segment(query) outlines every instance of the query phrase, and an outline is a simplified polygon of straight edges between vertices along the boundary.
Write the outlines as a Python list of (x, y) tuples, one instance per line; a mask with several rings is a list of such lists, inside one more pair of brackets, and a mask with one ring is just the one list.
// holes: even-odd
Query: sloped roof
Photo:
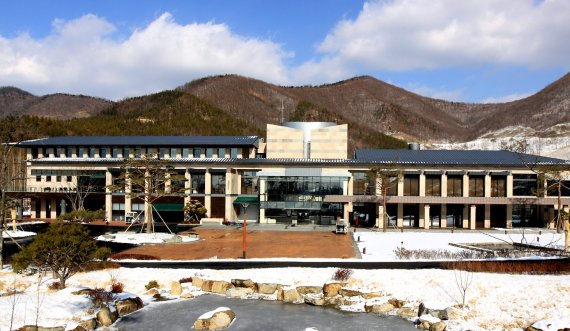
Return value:
[(259, 143), (259, 137), (255, 136), (62, 136), (58, 137), (53, 137), (24, 141), (18, 144), (18, 146), (32, 147), (53, 146), (255, 146), (257, 147)]
[(360, 162), (375, 163), (417, 164), (430, 165), (507, 165), (511, 166), (535, 164), (538, 165), (549, 165), (568, 164), (570, 167), (570, 162), (565, 160), (528, 154), (517, 153), (509, 151), (473, 150), (420, 150), (398, 149), (362, 149), (355, 152), (355, 159)]

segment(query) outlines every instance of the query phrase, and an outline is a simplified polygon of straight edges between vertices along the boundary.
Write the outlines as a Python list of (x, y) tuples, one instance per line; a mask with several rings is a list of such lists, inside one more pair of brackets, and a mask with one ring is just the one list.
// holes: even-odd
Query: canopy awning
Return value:
[(234, 200), (233, 204), (255, 204), (259, 205), (259, 197), (257, 196), (249, 196), (241, 195), (236, 198), (236, 200)]
[(177, 211), (182, 212), (184, 207), (183, 203), (154, 203), (153, 206), (156, 211), (167, 211), (172, 212)]

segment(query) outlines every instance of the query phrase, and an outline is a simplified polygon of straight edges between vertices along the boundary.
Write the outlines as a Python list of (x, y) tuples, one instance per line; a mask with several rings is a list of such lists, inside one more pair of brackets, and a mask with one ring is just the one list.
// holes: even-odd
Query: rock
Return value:
[(417, 317), (417, 316), (416, 312), (412, 309), (407, 307), (403, 307), (403, 308), (398, 309), (396, 313), (399, 316), (403, 318), (410, 319)]
[(116, 302), (115, 305), (118, 316), (121, 317), (129, 314), (137, 310), (141, 309), (144, 305), (142, 301), (139, 297), (135, 297), (137, 298), (129, 298), (119, 301)]
[(340, 295), (346, 297), (358, 296), (362, 296), (363, 294), (363, 293), (357, 290), (346, 289), (342, 288), (339, 292)]
[(382, 291), (378, 291), (376, 292), (372, 292), (364, 293), (363, 292), (362, 297), (366, 299), (370, 299), (380, 297), (385, 296), (385, 293)]
[(325, 297), (333, 297), (339, 294), (340, 289), (341, 289), (344, 284), (340, 283), (326, 283), (328, 284), (324, 284), (323, 289), (324, 290), (322, 290)]
[(351, 300), (349, 298), (345, 297), (339, 297), (337, 301), (336, 307), (337, 306), (351, 306), (357, 304), (357, 301)]
[(201, 290), (207, 292), (211, 292), (214, 281), (210, 280), (204, 280), (201, 285)]
[(404, 301), (393, 298), (392, 298), (388, 300), (388, 303), (392, 304), (395, 308), (401, 308), (407, 303)]
[(315, 306), (322, 306), (326, 304), (326, 300), (325, 299), (321, 297), (311, 296), (307, 296), (305, 297), (304, 298), (304, 302), (307, 304)]
[(428, 321), (420, 321), (418, 327), (420, 329), (425, 330), (429, 330), (430, 324), (430, 322)]
[(151, 289), (146, 292), (146, 294), (154, 296), (156, 295), (160, 295), (160, 293), (158, 289), (154, 288)]
[(299, 286), (297, 287), (296, 288), (297, 292), (302, 295), (311, 294), (320, 294), (322, 291), (322, 287), (320, 286)]
[(297, 290), (293, 288), (291, 289), (281, 289), (279, 290), (278, 299), (284, 302), (292, 302), (290, 303), (300, 302), (302, 299), (300, 295), (297, 291)]
[(180, 298), (189, 299), (194, 298), (194, 295), (190, 293), (184, 293), (182, 294), (181, 294)]
[(83, 327), (84, 330), (87, 331), (96, 329), (97, 325), (97, 323), (96, 319), (92, 318), (90, 319), (88, 319), (80, 321), (79, 326)]
[(446, 330), (446, 325), (445, 323), (440, 321), (441, 322), (432, 323), (429, 328), (429, 331), (442, 331)]
[(324, 304), (328, 306), (338, 306), (339, 304), (339, 297), (337, 296), (333, 297), (325, 297), (325, 302)]
[(202, 315), (194, 323), (193, 327), (198, 330), (220, 330), (225, 329), (230, 326), (236, 317), (234, 312), (230, 308), (222, 307), (215, 310)]
[(202, 284), (204, 280), (202, 278), (198, 277), (192, 277), (192, 284), (194, 287), (201, 288), (202, 286)]
[(391, 311), (395, 308), (392, 304), (388, 303), (383, 303), (385, 304), (374, 304), (370, 305), (366, 304), (365, 307), (365, 311), (368, 313), (386, 314)]
[(225, 295), (228, 289), (233, 288), (233, 286), (230, 282), (222, 281), (214, 281), (212, 285), (211, 292)]
[(81, 289), (76, 291), (70, 292), (74, 295), (89, 295), (92, 290), (93, 289), (86, 288), (85, 289)]
[(270, 283), (258, 283), (257, 286), (257, 292), (261, 294), (272, 294), (276, 292), (279, 288), (278, 284)]
[(178, 296), (181, 295), (182, 291), (182, 284), (181, 286), (180, 282), (174, 281), (171, 283), (171, 287), (170, 294), (174, 296)]
[(22, 327), (16, 330), (21, 331), (65, 331), (65, 327), (59, 327), (61, 326), (55, 327), (45, 327), (39, 326), (27, 325)]
[(542, 331), (542, 330), (532, 327), (534, 326), (529, 326), (529, 327), (524, 330), (527, 331)]
[(99, 311), (96, 316), (98, 324), (104, 326), (109, 326), (115, 322), (118, 317), (117, 313), (115, 312), (111, 312), (109, 308), (105, 306), (99, 310)]
[(250, 279), (232, 279), (231, 282), (235, 287), (241, 287), (255, 289), (256, 285), (257, 284)]
[(245, 298), (250, 295), (254, 292), (252, 288), (246, 287), (232, 287), (234, 288), (229, 288), (226, 292), (226, 296), (230, 297), (231, 298)]
[(430, 308), (423, 303), (420, 303), (418, 310), (418, 317), (419, 317), (423, 315), (430, 315), (437, 318), (441, 320), (448, 320), (449, 318), (449, 313), (451, 309), (452, 308), (438, 309)]

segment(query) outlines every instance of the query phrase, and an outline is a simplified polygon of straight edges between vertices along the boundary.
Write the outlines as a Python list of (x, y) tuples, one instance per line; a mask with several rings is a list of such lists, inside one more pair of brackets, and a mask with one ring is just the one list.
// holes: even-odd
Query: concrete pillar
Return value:
[(425, 196), (426, 178), (425, 174), (422, 172), (419, 176), (419, 196)]
[(469, 197), (469, 177), (467, 173), (466, 172), (463, 176), (463, 193), (463, 197)]
[(109, 190), (109, 185), (112, 185), (113, 181), (112, 174), (110, 171), (106, 171), (105, 176), (105, 186), (106, 184), (105, 193), (105, 216), (107, 220), (112, 220), (112, 194), (110, 188)]
[(491, 197), (491, 178), (490, 174), (486, 174), (484, 177), (484, 197)]
[(446, 204), (442, 204), (441, 207), (440, 224), (441, 229), (442, 228), (446, 228), (447, 226), (447, 206)]
[(447, 176), (444, 172), (441, 177), (441, 196), (443, 197), (447, 197)]
[(424, 229), (430, 229), (431, 225), (430, 209), (430, 205), (429, 204), (425, 204), (423, 210), (424, 208)]
[(186, 169), (185, 172), (184, 177), (185, 175), (185, 184), (184, 205), (186, 205), (191, 199), (190, 195), (191, 193), (191, 175), (188, 169)]
[(402, 178), (398, 178), (397, 185), (398, 196), (404, 196), (404, 183), (403, 176)]
[[(513, 207), (511, 204), (507, 204), (506, 207), (506, 227), (507, 229), (511, 229), (512, 227), (512, 211)], [(511, 184), (512, 182), (512, 175), (511, 177)], [(511, 191), (507, 191), (510, 192), (512, 192), (512, 188)]]
[(484, 206), (485, 210), (484, 227), (486, 229), (490, 229), (491, 227), (490, 215), (491, 213), (491, 206), (488, 204), (487, 204)]
[(382, 229), (384, 226), (384, 216), (385, 218), (384, 212), (384, 208), (382, 204), (378, 204), (378, 217), (376, 220), (376, 227)]
[(205, 197), (204, 206), (208, 211), (209, 214), (212, 215), (211, 204), (211, 184), (212, 186), (211, 175), (209, 169), (206, 169), (205, 176)]
[[(260, 205), (263, 201), (267, 201), (266, 190), (266, 180), (260, 178), (259, 181), (259, 190), (260, 196), (259, 194), (260, 201)], [(265, 209), (260, 208), (259, 215), (259, 222), (262, 223), (268, 223), (268, 222), (265, 215)]]
[[(513, 197), (513, 177), (512, 173), (509, 173), (509, 175), (507, 175), (506, 184), (506, 191), (507, 197)], [(511, 210), (512, 212), (512, 207)], [(511, 217), (512, 219), (512, 214)]]
[(125, 189), (125, 196), (124, 203), (125, 215), (122, 217), (126, 218), (126, 215), (131, 212), (132, 212), (131, 199), (130, 195), (131, 191), (131, 184), (127, 181)]
[(235, 187), (234, 183), (235, 177), (233, 173), (231, 167), (226, 170), (226, 177), (225, 200), (225, 212), (224, 216), (226, 220), (233, 220), (237, 218), (237, 215), (233, 207), (233, 201), (232, 194), (237, 194), (237, 190), (235, 193), (233, 189)]
[(397, 226), (398, 228), (402, 228), (403, 226), (403, 204), (399, 203), (397, 205)]
[(472, 205), (471, 204), (470, 209), (469, 228), (472, 230), (476, 229), (476, 209), (477, 209), (476, 205)]
[(464, 205), (463, 212), (462, 228), (466, 229), (469, 228), (469, 220), (470, 210), (469, 205)]
[(418, 227), (421, 228), (425, 228), (427, 222), (427, 218), (425, 214), (425, 211), (424, 204), (419, 204), (419, 223)]

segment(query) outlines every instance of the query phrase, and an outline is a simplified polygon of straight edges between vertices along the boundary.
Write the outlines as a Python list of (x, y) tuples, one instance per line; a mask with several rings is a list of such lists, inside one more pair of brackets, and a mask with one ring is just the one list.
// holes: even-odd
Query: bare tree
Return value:
[(108, 187), (112, 191), (125, 192), (131, 199), (136, 198), (141, 199), (145, 205), (144, 214), (146, 225), (146, 230), (148, 234), (154, 231), (153, 204), (159, 199), (165, 196), (179, 196), (183, 194), (185, 189), (183, 185), (171, 185), (175, 182), (179, 183), (186, 180), (184, 176), (180, 175), (168, 161), (160, 159), (152, 155), (146, 155), (139, 158), (126, 159), (121, 166), (122, 172), (116, 179), (116, 183)]
[(383, 228), (383, 232), (387, 232), (388, 223), (387, 210), (386, 212), (388, 193), (402, 178), (403, 174), (401, 169), (396, 162), (374, 167), (368, 172), (368, 178), (373, 181), (373, 185), (368, 186), (374, 188), (373, 194), (377, 196), (379, 192), (382, 196), (383, 212), (382, 220)]

